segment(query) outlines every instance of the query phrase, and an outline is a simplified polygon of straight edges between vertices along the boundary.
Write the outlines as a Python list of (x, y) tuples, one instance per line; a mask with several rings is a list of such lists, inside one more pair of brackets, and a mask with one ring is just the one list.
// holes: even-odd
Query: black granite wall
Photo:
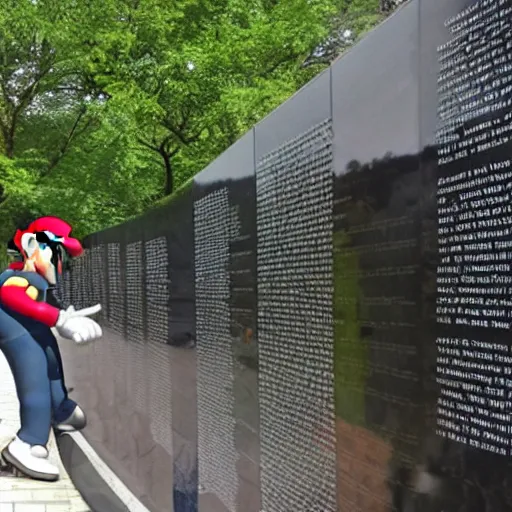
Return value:
[(252, 512), (498, 512), (512, 509), (510, 489), (512, 365), (510, 324), (512, 316), (512, 163), (512, 47), (511, 0), (412, 0), (211, 164), (170, 203), (138, 219), (90, 236), (86, 256), (77, 261), (62, 294), (67, 302), (79, 306), (102, 302), (105, 338), (85, 347), (63, 346), (67, 376), (90, 419), (86, 438), (151, 511)]

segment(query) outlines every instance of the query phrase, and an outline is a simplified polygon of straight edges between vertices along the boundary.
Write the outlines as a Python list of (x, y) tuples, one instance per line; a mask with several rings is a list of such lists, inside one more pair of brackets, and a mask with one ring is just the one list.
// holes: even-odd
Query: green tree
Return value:
[(68, 24), (67, 14), (72, 8), (75, 2), (63, 0), (53, 4), (38, 0), (19, 2), (10, 0), (2, 3), (0, 7), (0, 185), (0, 207), (3, 220), (0, 236), (4, 239), (12, 230), (19, 216), (25, 216), (32, 196), (43, 181), (47, 181), (62, 159), (78, 140), (87, 133), (93, 124), (88, 112), (88, 106), (95, 92), (87, 89), (81, 65), (83, 52), (73, 30)]
[(29, 214), (61, 214), (73, 222), (82, 234), (119, 222), (172, 193), (230, 145), (247, 130), (301, 87), (383, 16), (378, 0), (182, 0), (91, 0), (82, 3), (75, 0), (6, 0), (0, 4), (0, 213), (4, 219), (0, 239), (11, 233), (14, 225)]
[(322, 62), (303, 65), (329, 32), (329, 21), (337, 9), (337, 2), (328, 0), (289, 0), (282, 2), (229, 0), (203, 3), (183, 2), (171, 10), (163, 8), (158, 0), (123, 3), (124, 11), (115, 15), (125, 23), (120, 32), (133, 34), (131, 38), (123, 37), (123, 44), (114, 44), (119, 27), (105, 26), (105, 33), (97, 35), (99, 53), (92, 57), (90, 64), (98, 86), (117, 100), (116, 106), (130, 113), (135, 122), (134, 143), (159, 159), (164, 178), (163, 194), (167, 195), (224, 150), (256, 122), (287, 98), (326, 65)]

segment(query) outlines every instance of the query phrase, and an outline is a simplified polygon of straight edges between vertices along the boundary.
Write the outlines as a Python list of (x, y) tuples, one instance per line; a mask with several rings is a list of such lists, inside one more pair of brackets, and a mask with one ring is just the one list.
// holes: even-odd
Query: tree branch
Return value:
[(159, 153), (159, 146), (156, 146), (149, 143), (143, 140), (142, 138), (138, 137), (137, 140), (137, 142), (146, 148), (156, 152)]
[(6, 82), (3, 76), (1, 76), (0, 85), (0, 86), (2, 90), (2, 94), (5, 102), (11, 106), (11, 109), (15, 107), (14, 103), (12, 99), (9, 95), (6, 86)]
[(85, 114), (87, 110), (86, 106), (84, 104), (79, 111), (78, 115), (69, 132), (68, 135), (59, 149), (58, 153), (51, 159), (48, 165), (46, 172), (44, 173), (44, 177), (48, 176), (51, 172), (58, 164), (62, 158), (65, 154), (74, 138), (83, 133), (91, 125), (91, 120), (88, 121), (83, 129), (79, 131), (78, 128), (80, 122)]
[(172, 139), (172, 135), (167, 135), (162, 141), (160, 145), (159, 146), (159, 151), (160, 153), (164, 152), (167, 153), (169, 152), (167, 146), (171, 140)]
[(183, 134), (183, 130), (179, 130), (183, 124), (180, 125), (180, 127), (176, 128), (173, 125), (169, 120), (163, 120), (161, 123), (163, 127), (172, 133), (182, 144), (187, 145), (197, 141), (201, 135), (204, 130), (205, 129), (201, 127), (194, 135), (187, 137)]
[(267, 78), (273, 73), (282, 65), (295, 59), (298, 58), (298, 54), (290, 53), (279, 59), (272, 65), (266, 70), (261, 73), (261, 77), (266, 78)]

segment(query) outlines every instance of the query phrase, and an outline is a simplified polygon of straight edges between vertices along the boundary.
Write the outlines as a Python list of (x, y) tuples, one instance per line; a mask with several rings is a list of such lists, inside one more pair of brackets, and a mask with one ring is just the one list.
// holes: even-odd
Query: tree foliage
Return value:
[(0, 238), (4, 240), (26, 215), (59, 214), (73, 223), (79, 236), (121, 221), (173, 192), (241, 136), (248, 129), (307, 82), (382, 17), (378, 0), (91, 0), (82, 3), (76, 0), (4, 0), (0, 5), (0, 208), (3, 221)]

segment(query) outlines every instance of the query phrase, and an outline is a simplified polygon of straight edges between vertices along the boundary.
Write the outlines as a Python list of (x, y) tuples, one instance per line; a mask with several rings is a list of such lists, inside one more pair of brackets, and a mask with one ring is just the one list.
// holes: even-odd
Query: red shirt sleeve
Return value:
[(0, 302), (7, 307), (20, 314), (42, 323), (50, 327), (56, 326), (60, 310), (44, 302), (38, 302), (30, 298), (23, 287), (5, 285), (0, 288)]

